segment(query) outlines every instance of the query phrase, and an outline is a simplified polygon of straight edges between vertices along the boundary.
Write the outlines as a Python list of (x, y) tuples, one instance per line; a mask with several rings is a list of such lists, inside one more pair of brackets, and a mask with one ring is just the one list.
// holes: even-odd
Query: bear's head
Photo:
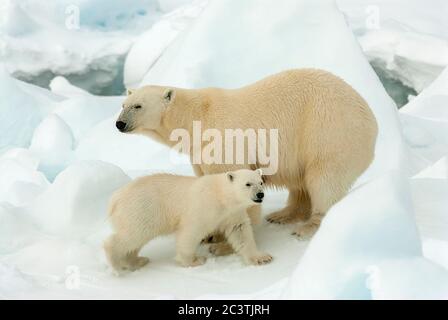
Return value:
[(229, 184), (231, 192), (233, 192), (234, 199), (240, 204), (250, 206), (262, 202), (264, 197), (264, 189), (261, 169), (254, 170), (243, 169), (235, 171), (225, 173), (228, 185)]
[(160, 127), (163, 111), (173, 102), (175, 93), (174, 89), (156, 86), (147, 86), (133, 90), (127, 90), (127, 95), (128, 95), (123, 104), (123, 108), (116, 122), (116, 126), (119, 131), (127, 133), (143, 133), (149, 131), (155, 130)]

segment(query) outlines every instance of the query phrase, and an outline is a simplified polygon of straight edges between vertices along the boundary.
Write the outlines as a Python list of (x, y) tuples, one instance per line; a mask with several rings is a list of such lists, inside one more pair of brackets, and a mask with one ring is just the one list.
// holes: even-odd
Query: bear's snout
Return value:
[(124, 131), (126, 127), (126, 123), (122, 121), (117, 121), (116, 124), (117, 129), (122, 132)]
[(262, 202), (264, 197), (264, 193), (263, 192), (259, 192), (255, 195), (256, 197), (257, 198), (252, 200), (257, 203), (261, 203)]

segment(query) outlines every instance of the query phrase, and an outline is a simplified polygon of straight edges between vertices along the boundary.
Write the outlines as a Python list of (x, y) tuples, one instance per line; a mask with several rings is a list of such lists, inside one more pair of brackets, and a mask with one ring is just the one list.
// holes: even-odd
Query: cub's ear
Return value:
[(263, 174), (262, 169), (260, 168), (256, 170), (259, 174), (261, 177)]
[(134, 94), (135, 89), (128, 89), (126, 90), (127, 96), (128, 96), (132, 94), (133, 92)]
[(232, 182), (233, 182), (234, 178), (234, 174), (231, 172), (227, 172), (226, 175), (229, 181)]
[(164, 92), (163, 97), (166, 102), (170, 102), (174, 101), (175, 95), (175, 90), (171, 88), (169, 88)]

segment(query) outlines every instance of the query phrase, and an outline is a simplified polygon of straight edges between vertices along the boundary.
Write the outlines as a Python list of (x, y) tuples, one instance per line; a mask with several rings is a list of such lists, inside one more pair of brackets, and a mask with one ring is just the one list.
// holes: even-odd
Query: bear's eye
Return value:
[(250, 183), (246, 183), (246, 186), (249, 187), (253, 184)]
[(135, 109), (141, 109), (141, 106), (139, 105), (134, 106)]

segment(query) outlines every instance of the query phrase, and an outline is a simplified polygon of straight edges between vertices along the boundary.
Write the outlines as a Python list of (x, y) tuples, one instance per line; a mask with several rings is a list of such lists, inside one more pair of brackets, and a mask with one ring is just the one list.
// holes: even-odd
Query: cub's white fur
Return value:
[(223, 232), (234, 250), (249, 264), (261, 264), (270, 262), (273, 257), (259, 251), (256, 246), (250, 221), (246, 213), (247, 208), (255, 205), (262, 200), (261, 195), (263, 189), (261, 171), (243, 170), (200, 177), (179, 176), (167, 174), (158, 174), (137, 179), (116, 192), (111, 199), (109, 215), (114, 232), (104, 243), (104, 247), (108, 261), (115, 270), (135, 270), (147, 264), (150, 259), (137, 255), (142, 247), (157, 236), (176, 233), (176, 259), (182, 266), (195, 266), (203, 264), (206, 259), (196, 255), (197, 248), (206, 236), (217, 231)]

